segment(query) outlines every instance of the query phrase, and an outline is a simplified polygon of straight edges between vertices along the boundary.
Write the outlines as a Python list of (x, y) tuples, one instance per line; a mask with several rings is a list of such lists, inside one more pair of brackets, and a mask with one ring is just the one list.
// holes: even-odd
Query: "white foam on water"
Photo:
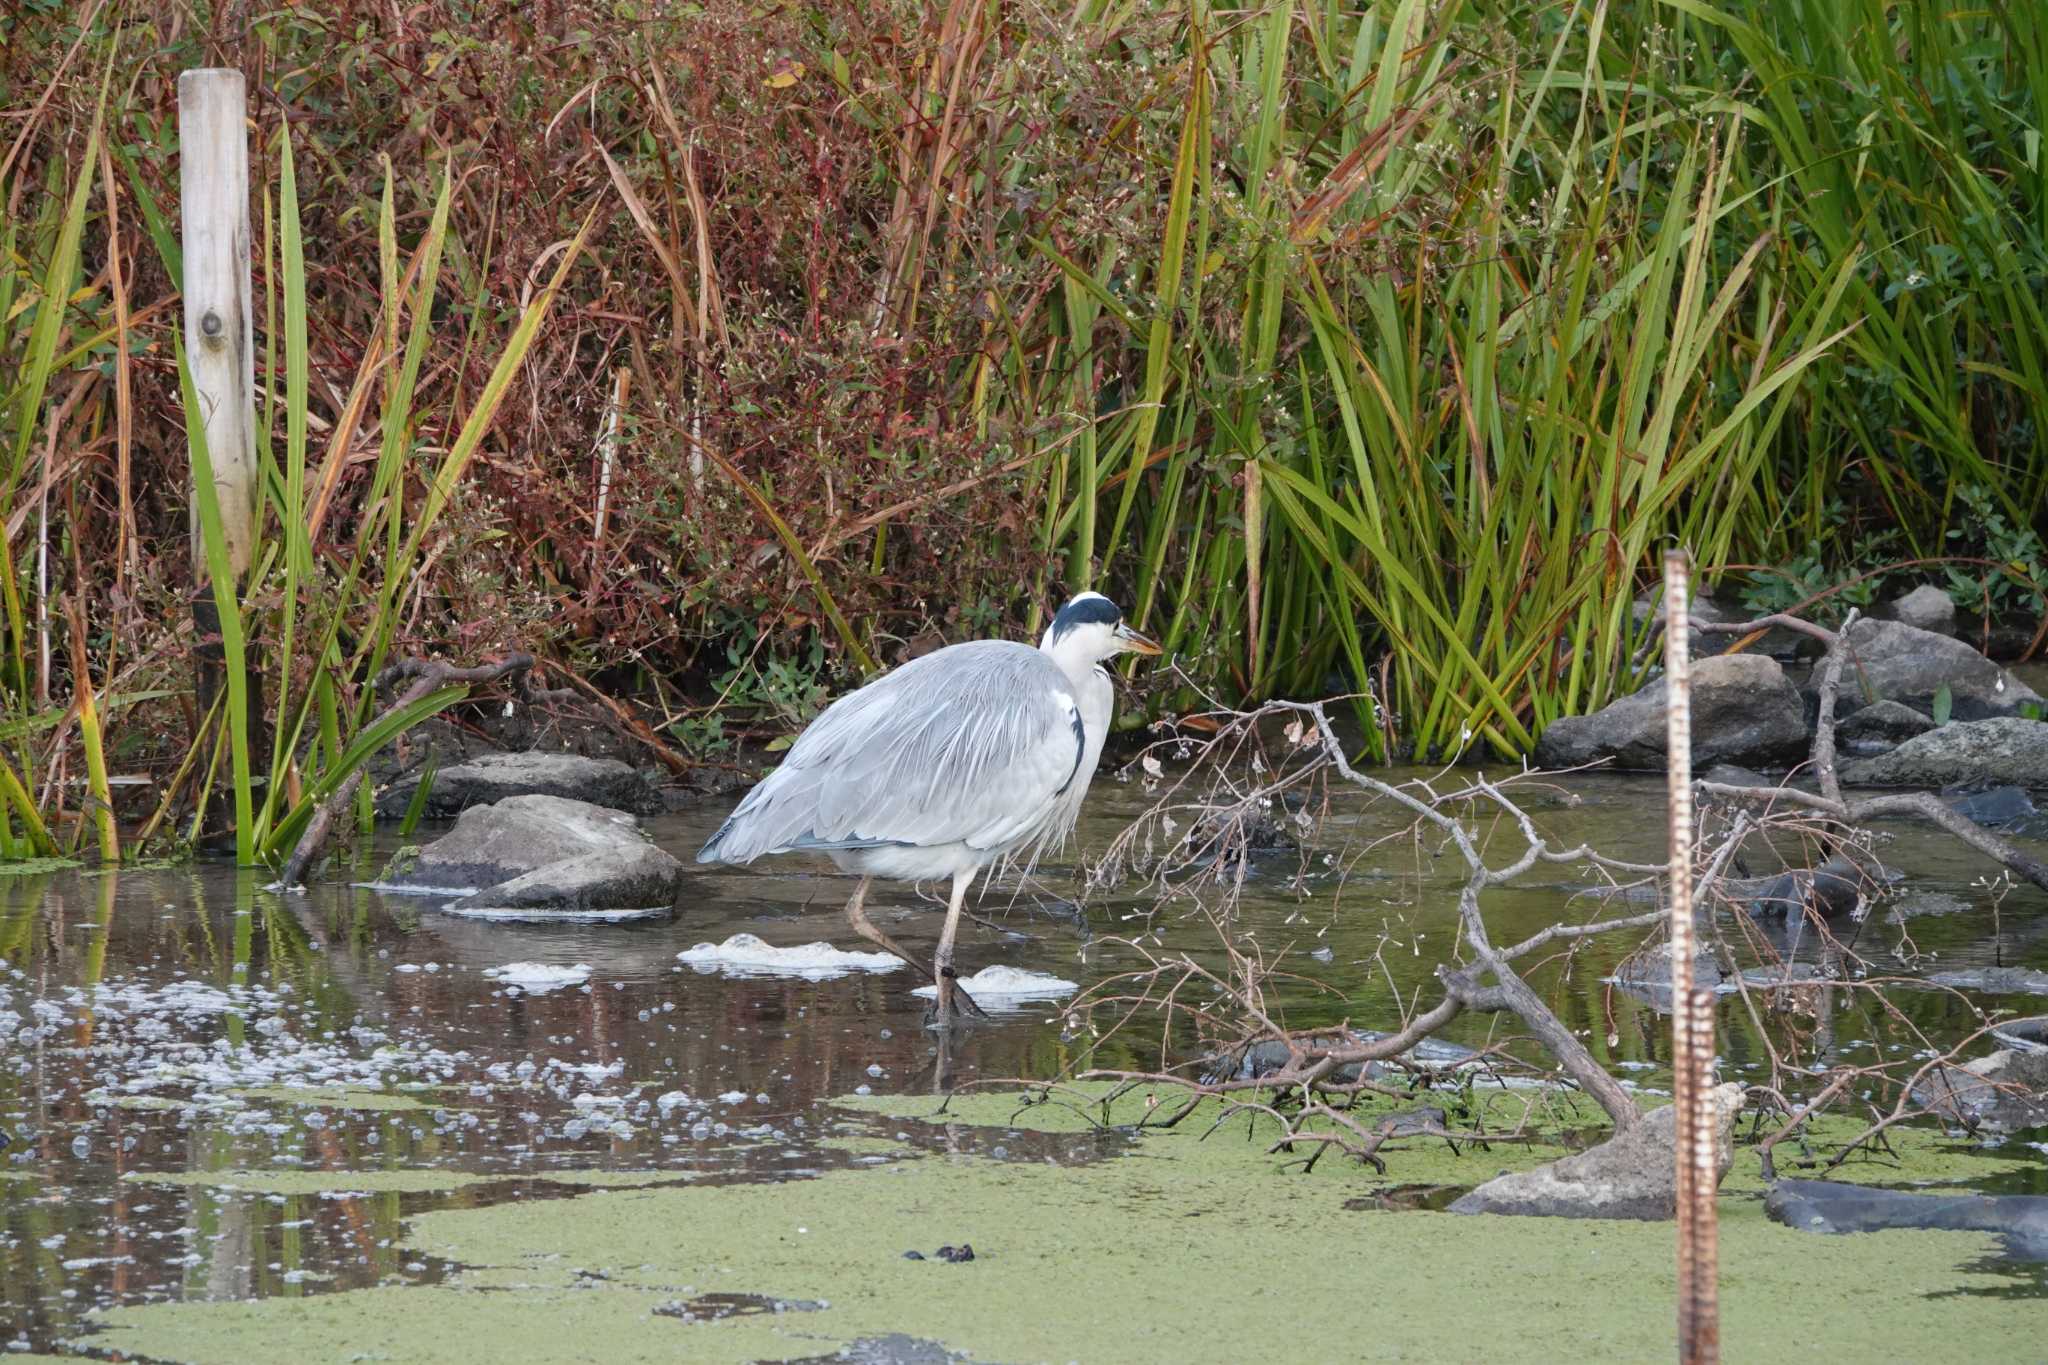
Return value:
[[(402, 1076), (430, 1085), (446, 1083), (470, 1055), (391, 1041), (385, 1033), (360, 1027), (302, 1036), (293, 1029), (305, 1020), (289, 988), (237, 983), (217, 985), (189, 977), (163, 982), (118, 979), (83, 988), (65, 987), (32, 1004), (32, 1021), (0, 1008), (0, 1051), (56, 1037), (90, 1017), (95, 1106), (143, 1099), (155, 1106), (226, 1115), (231, 1127), (262, 1126), (266, 1104), (251, 1102), (238, 1093), (250, 1088), (302, 1088), (311, 1090), (390, 1091)], [(238, 1016), (248, 1027), (240, 1040), (219, 1035), (228, 1020)]]
[(379, 881), (366, 881), (352, 884), (355, 888), (373, 890), (381, 894), (428, 898), (459, 898), (477, 894), (482, 888), (462, 886), (437, 886), (391, 883)]
[(529, 994), (541, 994), (566, 987), (582, 984), (589, 979), (592, 970), (588, 964), (556, 965), (533, 962), (517, 962), (486, 970), (485, 975), (506, 986), (515, 986)]
[[(1051, 1000), (1070, 994), (1080, 989), (1077, 983), (1039, 972), (997, 964), (958, 980), (958, 985), (969, 993), (977, 1003), (999, 1010), (1020, 1008), (1024, 1002)], [(916, 988), (912, 994), (930, 999), (936, 999), (936, 988), (928, 985)]]
[(905, 964), (891, 954), (842, 951), (823, 941), (788, 947), (772, 946), (751, 933), (736, 933), (720, 944), (704, 942), (677, 954), (677, 959), (703, 973), (721, 972), (735, 976), (789, 976), (809, 980), (827, 980), (857, 971), (888, 972)]
[(673, 907), (665, 906), (632, 909), (584, 910), (530, 908), (460, 907), (442, 905), (437, 910), (453, 917), (493, 922), (538, 923), (614, 923), (669, 917)]

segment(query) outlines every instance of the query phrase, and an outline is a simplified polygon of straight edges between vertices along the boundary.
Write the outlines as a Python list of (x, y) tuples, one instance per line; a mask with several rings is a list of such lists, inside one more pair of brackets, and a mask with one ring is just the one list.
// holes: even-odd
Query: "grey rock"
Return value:
[(2048, 971), (2008, 967), (1964, 969), (1934, 973), (1925, 978), (1932, 985), (1995, 994), (2048, 994)]
[(1766, 788), (1780, 786), (1780, 782), (1749, 769), (1732, 763), (1716, 763), (1699, 775), (1697, 780), (1724, 786)]
[(465, 897), (464, 907), (562, 911), (641, 910), (672, 907), (683, 877), (683, 865), (651, 842), (633, 815), (584, 802), (546, 795), (524, 795), (465, 810), (449, 833), (425, 847), (401, 850), (381, 873), (380, 884), (397, 889)]
[[(2037, 1015), (2013, 1020), (1992, 1028), (1992, 1037), (2006, 1046), (2023, 1052), (2048, 1053), (2048, 1015)], [(2048, 990), (2048, 980), (2044, 980), (2043, 990)]]
[[(523, 795), (554, 796), (641, 814), (655, 814), (665, 809), (661, 793), (647, 775), (621, 760), (556, 752), (530, 751), (479, 755), (435, 771), (426, 805), (427, 815), (452, 816), (469, 808)], [(378, 812), (389, 817), (400, 815), (408, 808), (420, 777), (417, 771), (396, 782), (378, 796)]]
[(638, 846), (607, 849), (553, 862), (442, 907), (451, 913), (472, 914), (542, 910), (569, 912), (668, 909), (674, 906), (683, 866), (672, 856), (649, 842)]
[(1945, 591), (1931, 584), (1923, 584), (1882, 607), (1878, 615), (1921, 630), (1953, 636), (1956, 628), (1957, 612), (1953, 601)]
[(1932, 1069), (1912, 1090), (1912, 1099), (1921, 1107), (1949, 1121), (2001, 1130), (2048, 1126), (2048, 1051), (2005, 1049), (1959, 1066), (1945, 1064)]
[(1936, 1229), (2001, 1233), (2011, 1254), (2029, 1259), (2048, 1259), (2048, 1197), (2019, 1195), (1920, 1194), (1826, 1181), (1780, 1179), (1766, 1192), (1766, 1215), (1789, 1227), (1828, 1235), (1899, 1229)]
[(1887, 754), (1846, 763), (1841, 767), (1841, 779), (1848, 784), (1938, 789), (1952, 785), (1993, 783), (2048, 790), (2048, 722), (2017, 718), (2000, 718), (1969, 722), (1955, 722), (1909, 740)]
[[(1692, 762), (1702, 770), (1720, 762), (1767, 766), (1803, 758), (1809, 741), (1804, 706), (1779, 663), (1752, 653), (1704, 658), (1694, 664), (1692, 688)], [(1661, 769), (1665, 762), (1665, 682), (1661, 679), (1587, 716), (1560, 718), (1545, 730), (1535, 752), (1538, 764), (1550, 768), (1573, 767), (1609, 758), (1617, 768)]]
[[(1843, 718), (1876, 701), (1891, 700), (1930, 714), (1937, 694), (1946, 686), (1951, 698), (1951, 716), (1959, 721), (2017, 714), (2024, 705), (2041, 704), (2042, 699), (2003, 668), (1961, 640), (1894, 621), (1864, 619), (1853, 624), (1847, 633), (1848, 653), (1841, 676), (1836, 713)], [(1805, 684), (1809, 695), (1818, 693), (1820, 669)]]
[(1897, 701), (1885, 699), (1856, 710), (1838, 722), (1836, 732), (1838, 745), (1843, 752), (1853, 757), (1869, 756), (1888, 751), (1904, 741), (1937, 728), (1930, 717)]
[[(1615, 980), (1622, 986), (1663, 992), (1668, 995), (1672, 975), (1673, 957), (1672, 945), (1667, 941), (1637, 950), (1615, 967)], [(1710, 949), (1704, 943), (1696, 945), (1693, 966), (1694, 985), (1712, 988), (1720, 985), (1725, 976)]]
[[(1641, 1121), (1602, 1144), (1529, 1171), (1505, 1174), (1478, 1187), (1449, 1206), (1452, 1212), (1656, 1221), (1674, 1217), (1676, 1201), (1676, 1173), (1672, 1154), (1676, 1138), (1676, 1110), (1668, 1106), (1646, 1115)], [(1717, 1183), (1732, 1163), (1732, 1127), (1742, 1102), (1742, 1087), (1725, 1083), (1712, 1092), (1718, 1119), (1716, 1127)]]
[(1854, 912), (1863, 896), (1879, 889), (1880, 880), (1849, 859), (1838, 854), (1814, 869), (1795, 869), (1764, 880), (1760, 885), (1746, 888), (1746, 907), (1751, 914), (1761, 916), (1796, 916), (1813, 909), (1825, 919), (1834, 919)]
[(1942, 792), (1943, 797), (1951, 807), (1974, 822), (1987, 828), (2026, 834), (2040, 834), (2048, 824), (2025, 790), (2008, 785), (1971, 792)]

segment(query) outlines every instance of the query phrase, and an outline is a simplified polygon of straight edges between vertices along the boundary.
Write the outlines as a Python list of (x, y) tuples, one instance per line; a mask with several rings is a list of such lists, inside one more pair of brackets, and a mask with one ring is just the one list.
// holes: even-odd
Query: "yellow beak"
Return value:
[(1160, 656), (1163, 651), (1159, 644), (1126, 625), (1119, 625), (1116, 632), (1126, 651), (1146, 656)]

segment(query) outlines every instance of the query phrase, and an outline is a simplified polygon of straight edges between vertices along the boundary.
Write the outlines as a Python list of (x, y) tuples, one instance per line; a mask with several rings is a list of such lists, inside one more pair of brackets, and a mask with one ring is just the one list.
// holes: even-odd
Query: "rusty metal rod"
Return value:
[(1712, 991), (1695, 986), (1693, 969), (1697, 943), (1692, 874), (1693, 846), (1689, 635), (1689, 566), (1683, 550), (1670, 550), (1664, 557), (1665, 668), (1669, 834), (1669, 933), (1672, 963), (1673, 1091), (1676, 1110), (1676, 1191), (1679, 1360), (1690, 1365), (1710, 1365), (1718, 1360), (1718, 1334), (1715, 1116), (1709, 1075), (1714, 1055), (1714, 1004)]

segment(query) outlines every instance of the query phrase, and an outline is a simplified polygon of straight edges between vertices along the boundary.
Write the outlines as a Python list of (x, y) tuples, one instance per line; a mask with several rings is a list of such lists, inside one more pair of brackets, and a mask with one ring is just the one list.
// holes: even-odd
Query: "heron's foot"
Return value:
[(867, 884), (864, 879), (846, 908), (846, 916), (852, 928), (864, 938), (893, 955), (920, 973), (931, 975), (931, 969), (874, 925), (865, 912), (864, 901)]
[(936, 1001), (932, 1009), (927, 1012), (926, 1021), (928, 1027), (942, 1030), (947, 1029), (962, 1021), (963, 1016), (986, 1020), (989, 1016), (958, 983), (957, 974), (950, 964), (938, 964), (935, 968)]

